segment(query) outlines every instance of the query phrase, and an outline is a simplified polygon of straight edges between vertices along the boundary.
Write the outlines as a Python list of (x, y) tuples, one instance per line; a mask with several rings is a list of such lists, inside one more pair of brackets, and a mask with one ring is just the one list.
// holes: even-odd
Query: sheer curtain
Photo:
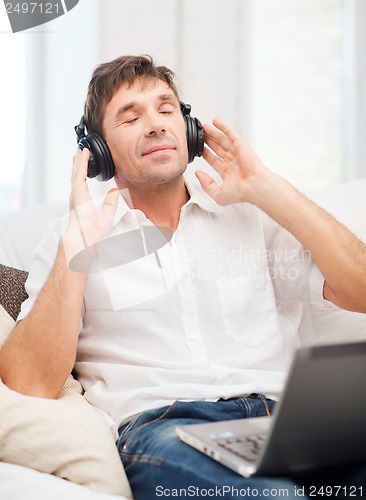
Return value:
[[(348, 179), (366, 176), (366, 2), (362, 0), (208, 0), (156, 0), (82, 0), (69, 13), (45, 25), (18, 35), (5, 30), (0, 33), (2, 71), (1, 88), (1, 147), (0, 204), (8, 208), (21, 204), (25, 205), (68, 198), (72, 158), (76, 145), (73, 128), (82, 114), (87, 85), (94, 67), (99, 63), (124, 54), (150, 53), (158, 63), (167, 65), (175, 69), (182, 98), (192, 105), (192, 112), (205, 122), (217, 115), (232, 125), (247, 138), (267, 164), (301, 189), (322, 188)], [(92, 193), (102, 194), (107, 187), (94, 180), (90, 182)], [(202, 160), (196, 160), (193, 168), (202, 166)]]
[(0, 212), (17, 208), (21, 202), (20, 189), (24, 167), (25, 157), (25, 135), (26, 131), (25, 90), (26, 81), (25, 62), (25, 35), (14, 36), (4, 30), (0, 30), (0, 47), (2, 74), (0, 81), (0, 106), (1, 112), (0, 129), (1, 147), (0, 186)]

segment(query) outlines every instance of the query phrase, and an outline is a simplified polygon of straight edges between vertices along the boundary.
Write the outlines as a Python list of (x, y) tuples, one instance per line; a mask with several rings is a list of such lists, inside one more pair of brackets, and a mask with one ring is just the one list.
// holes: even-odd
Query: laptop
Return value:
[(296, 475), (313, 469), (362, 462), (366, 462), (366, 381), (366, 341), (352, 343), (304, 347), (296, 351), (281, 398), (272, 416), (179, 426), (175, 429), (181, 440), (243, 476), (248, 477), (256, 475)]

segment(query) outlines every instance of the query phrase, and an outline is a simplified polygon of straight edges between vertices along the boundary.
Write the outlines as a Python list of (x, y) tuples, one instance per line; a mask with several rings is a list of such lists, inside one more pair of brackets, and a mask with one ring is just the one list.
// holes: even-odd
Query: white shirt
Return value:
[[(254, 206), (246, 203), (220, 207), (196, 185), (186, 180), (191, 199), (182, 207), (179, 224), (169, 243), (151, 237), (151, 230), (162, 237), (141, 211), (129, 209), (124, 199), (120, 198), (113, 229), (107, 241), (111, 243), (107, 257), (99, 252), (99, 268), (95, 261), (88, 278), (84, 298), (84, 307), (75, 368), (89, 402), (107, 414), (115, 430), (134, 415), (142, 411), (172, 403), (176, 400), (214, 400), (259, 392), (278, 399), (294, 351), (300, 344), (298, 330), (304, 302), (325, 303), (322, 294), (324, 280), (309, 254), (294, 237)], [(60, 224), (54, 224), (42, 241), (34, 257), (27, 285), (29, 298), (23, 305), (19, 318), (24, 318), (31, 308), (53, 264), (60, 235)]]

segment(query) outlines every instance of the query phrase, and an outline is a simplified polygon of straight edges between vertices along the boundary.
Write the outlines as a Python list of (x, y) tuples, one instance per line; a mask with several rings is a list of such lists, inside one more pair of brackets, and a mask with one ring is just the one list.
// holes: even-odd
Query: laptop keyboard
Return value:
[(257, 461), (260, 452), (262, 448), (266, 441), (266, 435), (260, 435), (240, 436), (220, 438), (217, 442), (219, 446), (233, 453), (239, 457), (251, 462)]

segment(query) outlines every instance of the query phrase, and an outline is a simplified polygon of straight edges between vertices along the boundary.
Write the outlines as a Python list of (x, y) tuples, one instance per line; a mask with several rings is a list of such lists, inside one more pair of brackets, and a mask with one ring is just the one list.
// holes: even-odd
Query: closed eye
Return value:
[(169, 115), (173, 114), (174, 111), (176, 111), (176, 107), (173, 104), (166, 102), (160, 106), (159, 111), (160, 113), (165, 115)]
[(130, 124), (128, 125), (135, 123), (138, 119), (138, 117), (133, 117), (135, 118), (131, 118), (127, 120), (126, 119), (124, 123), (126, 124)]

